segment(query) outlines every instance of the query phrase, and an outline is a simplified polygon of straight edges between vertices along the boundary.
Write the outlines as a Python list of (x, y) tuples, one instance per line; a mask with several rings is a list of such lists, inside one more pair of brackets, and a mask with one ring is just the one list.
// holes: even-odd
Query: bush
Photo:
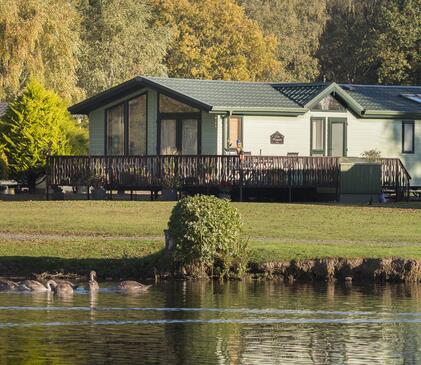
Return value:
[(169, 222), (169, 230), (174, 243), (174, 252), (173, 256), (175, 264), (184, 268), (192, 276), (213, 275), (221, 277), (233, 276), (241, 276), (245, 273), (248, 256), (247, 242), (241, 241), (241, 231), (242, 225), (240, 216), (236, 208), (227, 201), (211, 196), (199, 196), (185, 197), (177, 203), (172, 212)]
[(367, 159), (369, 161), (374, 162), (378, 161), (381, 157), (381, 152), (376, 149), (372, 149), (370, 150), (364, 151), (361, 155), (362, 157)]

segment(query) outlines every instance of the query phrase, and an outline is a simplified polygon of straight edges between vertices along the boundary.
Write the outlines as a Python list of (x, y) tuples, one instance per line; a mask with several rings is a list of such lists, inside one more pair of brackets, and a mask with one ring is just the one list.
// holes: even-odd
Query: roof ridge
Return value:
[(208, 79), (194, 78), (176, 78), (168, 77), (146, 76), (137, 76), (139, 77), (152, 80), (174, 80), (191, 81), (196, 82), (200, 81), (211, 82), (232, 83), (252, 84), (271, 85), (271, 82), (263, 81), (256, 81), (234, 80)]
[(341, 86), (364, 87), (381, 88), (421, 88), (421, 85), (411, 85), (413, 86), (407, 85), (385, 85), (365, 84), (359, 84), (343, 83), (338, 84)]

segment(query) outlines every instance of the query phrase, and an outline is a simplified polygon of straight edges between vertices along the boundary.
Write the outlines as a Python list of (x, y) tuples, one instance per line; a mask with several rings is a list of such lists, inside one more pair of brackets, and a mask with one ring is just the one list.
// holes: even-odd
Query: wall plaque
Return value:
[(277, 131), (271, 135), (270, 138), (270, 143), (273, 144), (284, 144), (284, 135), (283, 135), (278, 131)]

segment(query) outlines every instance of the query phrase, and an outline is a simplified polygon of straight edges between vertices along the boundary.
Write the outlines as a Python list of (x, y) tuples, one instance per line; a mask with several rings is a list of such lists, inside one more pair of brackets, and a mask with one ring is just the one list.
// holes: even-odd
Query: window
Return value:
[(344, 106), (334, 97), (332, 95), (328, 95), (316, 104), (312, 109), (312, 110), (325, 111), (341, 111), (345, 112), (346, 110)]
[(193, 107), (189, 105), (183, 103), (160, 93), (159, 98), (159, 109), (160, 113), (196, 113), (200, 112), (199, 109)]
[(128, 147), (128, 155), (146, 155), (147, 124), (146, 103), (146, 93), (140, 96), (133, 99), (128, 102), (128, 138), (129, 142)]
[(414, 121), (403, 121), (402, 124), (402, 153), (413, 153), (415, 152), (414, 139), (415, 135), (414, 134)]
[(320, 118), (312, 117), (311, 120), (311, 155), (319, 155), (323, 156), (325, 153), (325, 118)]
[(106, 146), (105, 151), (107, 155), (143, 155), (147, 154), (147, 94), (145, 93), (106, 110)]
[(243, 144), (242, 137), (242, 118), (238, 117), (230, 117), (229, 119), (228, 132), (228, 148), (231, 149), (235, 149), (237, 146), (238, 141), (242, 144)]
[(121, 104), (112, 108), (107, 110), (107, 143), (106, 150), (108, 155), (123, 155), (125, 151), (124, 124), (124, 104)]

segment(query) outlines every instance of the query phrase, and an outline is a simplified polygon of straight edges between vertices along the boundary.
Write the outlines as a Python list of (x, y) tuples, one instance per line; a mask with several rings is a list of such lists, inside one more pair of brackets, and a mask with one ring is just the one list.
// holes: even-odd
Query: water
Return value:
[(201, 282), (169, 282), (155, 285), (149, 293), (136, 296), (124, 295), (114, 290), (115, 285), (110, 284), (94, 296), (82, 290), (69, 297), (59, 297), (49, 294), (0, 293), (0, 364), (231, 364), (421, 364), (421, 285), (353, 286), (322, 284), (314, 285), (298, 284), (290, 285), (272, 282), (232, 282), (224, 284)]

